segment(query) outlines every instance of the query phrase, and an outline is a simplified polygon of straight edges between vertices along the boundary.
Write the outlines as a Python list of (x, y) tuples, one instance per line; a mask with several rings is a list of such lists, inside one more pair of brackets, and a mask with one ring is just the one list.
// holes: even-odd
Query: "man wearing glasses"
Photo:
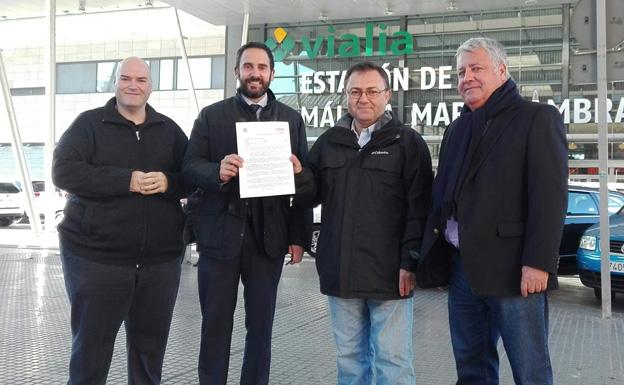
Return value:
[(388, 77), (381, 67), (368, 61), (351, 66), (345, 77), (348, 113), (317, 139), (309, 154), (309, 164), (297, 178), (297, 198), (311, 199), (313, 204), (322, 203), (322, 228), (316, 260), (322, 294), (327, 295), (337, 350), (338, 384), (371, 384), (375, 377), (377, 384), (416, 384), (413, 366), (412, 335), (414, 272), (430, 198), (432, 178), (431, 158), (426, 144), (417, 132), (402, 125), (392, 111), (385, 111), (391, 96)]

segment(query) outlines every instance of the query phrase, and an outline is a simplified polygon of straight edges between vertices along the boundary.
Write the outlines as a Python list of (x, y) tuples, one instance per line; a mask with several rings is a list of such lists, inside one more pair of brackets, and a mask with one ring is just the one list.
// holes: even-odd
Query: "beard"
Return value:
[[(256, 99), (262, 97), (267, 91), (271, 82), (264, 83), (262, 79), (258, 78), (251, 77), (244, 80), (244, 81), (239, 78), (240, 84), (240, 90), (243, 95), (249, 98)], [(260, 88), (256, 91), (252, 91), (248, 86), (248, 82), (253, 82), (256, 81), (260, 84)]]

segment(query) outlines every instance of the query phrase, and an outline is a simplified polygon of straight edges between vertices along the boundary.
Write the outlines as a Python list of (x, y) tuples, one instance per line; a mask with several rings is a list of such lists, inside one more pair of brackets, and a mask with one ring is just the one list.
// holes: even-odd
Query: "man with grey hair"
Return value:
[(433, 188), (433, 204), (427, 221), (416, 282), (422, 287), (449, 285), (448, 305), (451, 336), (459, 384), (498, 384), (498, 366), (497, 342), (501, 337), (517, 384), (552, 384), (552, 371), (548, 348), (548, 311), (546, 290), (557, 289), (557, 269), (558, 253), (567, 204), (567, 148), (563, 121), (555, 107), (523, 100), (514, 81), (508, 76), (505, 49), (497, 41), (487, 38), (471, 38), (457, 49), (458, 90), (464, 102), (462, 114), (446, 129), (440, 151), (438, 171)]
[(123, 321), (126, 333), (128, 384), (159, 384), (166, 345), (180, 278), (183, 243), (182, 232), (185, 219), (179, 201), (189, 191), (181, 181), (180, 172), (188, 138), (174, 121), (154, 110), (147, 102), (152, 89), (149, 67), (141, 58), (129, 57), (120, 64), (116, 79), (115, 95), (105, 106), (81, 113), (63, 135), (54, 152), (52, 175), (55, 185), (70, 193), (64, 210), (65, 216), (58, 228), (62, 263), (66, 288), (71, 306), (72, 347), (68, 385), (105, 384), (110, 366), (116, 335)]

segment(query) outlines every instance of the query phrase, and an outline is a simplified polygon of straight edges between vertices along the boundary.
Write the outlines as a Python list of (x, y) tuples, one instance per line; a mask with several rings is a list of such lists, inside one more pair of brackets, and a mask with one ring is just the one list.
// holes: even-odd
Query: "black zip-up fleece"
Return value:
[[(76, 254), (93, 261), (105, 264), (130, 266), (153, 265), (170, 261), (180, 256), (183, 248), (182, 233), (185, 218), (179, 202), (190, 191), (181, 181), (180, 172), (188, 138), (176, 123), (147, 105), (146, 121), (138, 126), (121, 116), (115, 107), (117, 100), (113, 97), (105, 106), (81, 113), (62, 136), (54, 152), (52, 175), (56, 186), (70, 193), (64, 211), (65, 217), (58, 227), (61, 246)], [(133, 170), (146, 172), (161, 171), (168, 177), (168, 187), (167, 192), (146, 196), (128, 191)]]

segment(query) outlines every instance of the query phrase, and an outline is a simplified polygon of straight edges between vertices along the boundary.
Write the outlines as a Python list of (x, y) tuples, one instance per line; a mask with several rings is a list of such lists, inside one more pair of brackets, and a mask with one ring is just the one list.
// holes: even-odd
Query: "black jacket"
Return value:
[[(172, 260), (181, 255), (184, 217), (179, 200), (189, 191), (181, 182), (179, 174), (188, 139), (177, 123), (146, 105), (147, 114), (145, 122), (139, 126), (139, 141), (133, 123), (121, 116), (115, 108), (116, 98), (111, 98), (105, 106), (81, 113), (62, 136), (54, 152), (52, 175), (55, 186), (70, 192), (64, 211), (64, 219), (58, 227), (61, 244), (76, 254), (100, 263), (129, 266), (158, 264)], [(165, 193), (146, 196), (129, 191), (132, 170), (164, 172), (168, 179), (168, 189)]]
[[(512, 296), (520, 294), (521, 267), (525, 265), (549, 272), (548, 290), (557, 288), (557, 267), (558, 253), (567, 204), (567, 147), (564, 127), (559, 111), (551, 106), (519, 99), (514, 103), (494, 116), (489, 117), (486, 131), (468, 169), (457, 195), (457, 214), (461, 260), (470, 284), (478, 294), (490, 296)], [(445, 241), (440, 207), (433, 206), (428, 219), (422, 251), (423, 260), (419, 268), (419, 285), (424, 286), (448, 283), (450, 257), (456, 250)], [(445, 147), (454, 133), (461, 129), (455, 120), (446, 131), (441, 148), (439, 170), (449, 166)]]
[[(228, 154), (237, 153), (236, 134), (236, 122), (256, 121), (256, 115), (240, 94), (203, 108), (194, 124), (185, 158), (183, 174), (186, 181), (198, 189), (189, 199), (189, 218), (197, 239), (198, 250), (202, 256), (224, 259), (233, 258), (239, 254), (249, 210), (253, 210), (253, 223), (256, 240), (269, 256), (283, 258), (290, 244), (305, 246), (309, 243), (312, 219), (311, 210), (291, 206), (291, 196), (276, 196), (248, 199), (240, 199), (238, 177), (226, 184), (220, 183), (219, 176), (220, 161)], [(260, 121), (287, 121), (290, 127), (291, 149), (294, 154), (305, 163), (307, 159), (307, 139), (302, 118), (295, 110), (276, 100), (272, 92), (268, 90), (268, 104), (261, 110)]]
[(316, 260), (322, 293), (345, 298), (399, 299), (399, 269), (414, 271), (430, 200), (432, 176), (431, 158), (427, 145), (416, 131), (404, 126), (388, 111), (382, 118), (380, 128), (373, 133), (369, 142), (360, 150), (356, 136), (351, 130), (352, 117), (348, 114), (339, 120), (336, 126), (328, 130), (320, 136), (310, 151), (309, 167), (304, 173), (309, 176), (300, 181), (299, 190), (305, 198), (311, 191), (315, 203), (322, 203), (322, 224)]

